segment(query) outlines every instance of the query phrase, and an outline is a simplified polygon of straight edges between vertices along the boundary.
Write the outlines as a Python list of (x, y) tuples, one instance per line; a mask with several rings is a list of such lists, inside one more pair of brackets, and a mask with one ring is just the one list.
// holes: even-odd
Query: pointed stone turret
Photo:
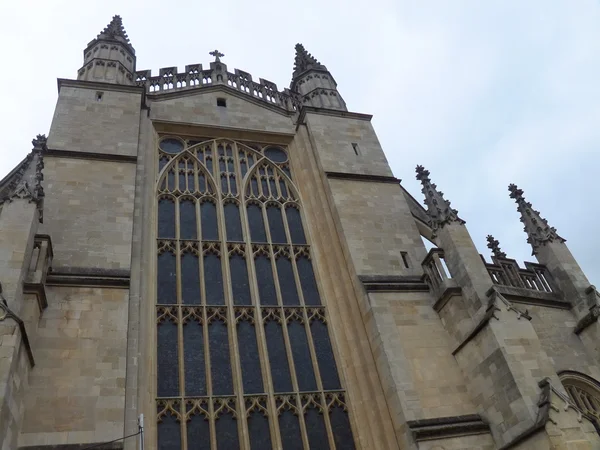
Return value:
[(532, 208), (532, 203), (526, 202), (523, 195), (523, 191), (514, 184), (510, 184), (508, 188), (510, 192), (510, 197), (516, 201), (518, 208), (517, 208), (521, 215), (521, 221), (524, 225), (524, 230), (528, 236), (527, 242), (532, 246), (532, 254), (535, 255), (539, 247), (548, 243), (556, 241), (563, 243), (567, 241), (558, 235), (555, 228), (548, 225), (548, 221), (541, 217), (539, 212)]
[(84, 52), (84, 66), (78, 71), (78, 80), (92, 81), (118, 84), (133, 85), (135, 69), (135, 51), (126, 33), (120, 16), (115, 15), (110, 23), (100, 32), (96, 38), (90, 42)]
[(421, 183), (423, 187), (422, 191), (425, 197), (425, 203), (428, 208), (428, 214), (433, 232), (438, 229), (451, 222), (456, 222), (460, 224), (466, 223), (458, 215), (458, 211), (452, 208), (450, 202), (444, 199), (443, 192), (437, 190), (437, 186), (431, 182), (429, 177), (430, 172), (420, 165), (416, 166), (416, 177)]
[(491, 250), (494, 257), (500, 259), (506, 259), (507, 257), (506, 253), (502, 251), (501, 250), (499, 243), (499, 241), (495, 239), (492, 235), (488, 235), (486, 239), (488, 243), (487, 247)]
[(295, 47), (296, 52), (294, 65), (294, 69), (290, 89), (300, 94), (302, 105), (314, 107), (347, 111), (345, 103), (343, 99), (337, 90), (337, 85), (333, 77), (325, 65), (318, 62), (317, 59), (307, 52), (303, 45), (298, 43)]

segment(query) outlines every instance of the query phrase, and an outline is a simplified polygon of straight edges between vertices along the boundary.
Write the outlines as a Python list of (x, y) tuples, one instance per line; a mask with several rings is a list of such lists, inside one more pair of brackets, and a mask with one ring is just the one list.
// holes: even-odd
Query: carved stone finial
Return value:
[(130, 42), (122, 22), (122, 18), (118, 15), (115, 15), (111, 21), (97, 37), (99, 39), (108, 39), (120, 41), (130, 45)]
[(420, 165), (416, 166), (416, 177), (421, 183), (423, 187), (422, 191), (425, 196), (425, 203), (428, 208), (428, 214), (434, 234), (436, 229), (441, 228), (445, 225), (451, 222), (457, 222), (462, 225), (466, 222), (458, 216), (458, 211), (452, 208), (450, 202), (444, 199), (443, 192), (437, 190), (437, 186), (431, 182), (429, 177), (430, 172)]
[(523, 190), (519, 189), (515, 184), (510, 184), (508, 188), (510, 195), (517, 203), (517, 209), (521, 215), (521, 221), (524, 225), (524, 230), (528, 236), (527, 242), (532, 246), (532, 255), (535, 255), (539, 247), (549, 242), (557, 241), (562, 243), (567, 240), (558, 235), (555, 228), (548, 225), (547, 220), (541, 217), (539, 212), (532, 208), (532, 204), (526, 201), (523, 195)]
[(33, 150), (45, 151), (47, 148), (46, 146), (47, 140), (46, 136), (43, 134), (38, 134), (35, 139), (32, 140)]
[(495, 239), (492, 235), (488, 235), (487, 238), (487, 243), (488, 241), (487, 247), (491, 250), (494, 257), (500, 259), (506, 259), (507, 257), (506, 253), (501, 251), (500, 244), (499, 246), (499, 241)]
[(210, 54), (210, 55), (215, 57), (215, 62), (220, 62), (220, 57), (224, 57), (225, 55), (217, 50), (216, 49), (213, 51), (208, 53)]
[(318, 62), (311, 54), (307, 52), (302, 44), (298, 43), (295, 47), (296, 52), (294, 65), (293, 78), (294, 78), (306, 70), (310, 68), (320, 69), (327, 70), (325, 66)]

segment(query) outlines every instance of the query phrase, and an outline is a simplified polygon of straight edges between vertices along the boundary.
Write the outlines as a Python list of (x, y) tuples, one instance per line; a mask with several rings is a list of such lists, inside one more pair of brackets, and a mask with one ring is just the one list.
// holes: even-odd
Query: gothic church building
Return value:
[[(0, 182), (0, 446), (2, 450), (82, 449), (209, 450), (325, 450), (600, 449), (600, 295), (587, 279), (562, 238), (525, 199), (523, 191), (511, 184), (506, 201), (515, 201), (536, 260), (521, 267), (489, 236), (492, 260), (482, 258), (463, 221), (421, 165), (415, 170), (424, 196), (415, 200), (393, 175), (371, 124), (371, 115), (349, 111), (330, 71), (298, 44), (291, 86), (281, 91), (274, 83), (226, 65), (218, 51), (211, 52), (214, 62), (161, 69), (157, 75), (136, 68), (136, 55), (117, 15), (86, 48), (76, 79), (58, 79), (58, 100), (48, 137), (38, 135), (28, 156)], [(435, 244), (428, 252), (422, 238)]]

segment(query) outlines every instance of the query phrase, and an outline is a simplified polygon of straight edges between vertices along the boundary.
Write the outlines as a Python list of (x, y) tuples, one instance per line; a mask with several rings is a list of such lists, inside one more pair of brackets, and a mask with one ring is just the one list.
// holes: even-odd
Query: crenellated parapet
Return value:
[(151, 70), (143, 70), (135, 72), (135, 84), (144, 87), (149, 94), (158, 94), (204, 88), (219, 85), (224, 85), (272, 105), (278, 106), (290, 112), (299, 111), (304, 99), (298, 94), (288, 89), (280, 91), (275, 83), (260, 77), (258, 82), (254, 81), (252, 75), (237, 68), (232, 72), (228, 71), (226, 65), (220, 61), (209, 64), (211, 68), (205, 69), (202, 64), (196, 64), (186, 65), (184, 71), (180, 73), (176, 67), (160, 68), (158, 76), (152, 76)]

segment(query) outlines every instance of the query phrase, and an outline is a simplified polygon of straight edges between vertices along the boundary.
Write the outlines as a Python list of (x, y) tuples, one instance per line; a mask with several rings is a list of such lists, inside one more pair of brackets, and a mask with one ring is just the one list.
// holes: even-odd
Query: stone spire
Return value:
[(123, 25), (122, 19), (119, 15), (115, 15), (110, 22), (97, 37), (98, 40), (111, 40), (120, 42), (125, 45), (129, 47), (135, 53)]
[(494, 257), (500, 259), (506, 259), (507, 257), (506, 253), (501, 251), (500, 244), (499, 246), (499, 241), (495, 239), (492, 235), (488, 235), (487, 238), (487, 243), (488, 241), (487, 247), (491, 250)]
[(444, 199), (443, 192), (437, 190), (437, 186), (431, 182), (429, 177), (430, 172), (420, 165), (416, 166), (416, 177), (421, 183), (423, 187), (422, 191), (425, 196), (425, 203), (428, 208), (428, 214), (434, 234), (436, 229), (441, 228), (445, 225), (452, 222), (457, 222), (462, 225), (466, 222), (458, 216), (458, 211), (452, 208), (450, 202)]
[(293, 74), (290, 89), (299, 95), (300, 104), (303, 106), (328, 109), (347, 111), (346, 104), (337, 89), (337, 85), (333, 77), (326, 67), (326, 66), (320, 63), (309, 53), (306, 50), (302, 44), (296, 44), (295, 49), (296, 50)]
[(78, 72), (77, 80), (126, 85), (134, 85), (133, 75), (135, 71), (136, 62), (135, 51), (126, 33), (120, 16), (115, 15), (109, 24), (89, 43), (84, 51), (84, 65)]
[(549, 226), (547, 220), (541, 217), (539, 212), (532, 208), (532, 203), (526, 202), (523, 195), (523, 191), (514, 184), (510, 184), (508, 188), (510, 192), (510, 197), (514, 199), (518, 205), (517, 209), (521, 215), (521, 221), (524, 225), (524, 230), (528, 236), (527, 242), (531, 245), (533, 250), (532, 255), (535, 255), (537, 248), (549, 242), (557, 241), (561, 243), (567, 241), (558, 235), (555, 228)]
[(312, 69), (319, 69), (324, 71), (328, 71), (326, 67), (318, 62), (310, 53), (308, 53), (302, 44), (298, 43), (295, 47), (296, 52), (294, 65), (293, 78), (295, 78), (302, 73), (307, 70)]

